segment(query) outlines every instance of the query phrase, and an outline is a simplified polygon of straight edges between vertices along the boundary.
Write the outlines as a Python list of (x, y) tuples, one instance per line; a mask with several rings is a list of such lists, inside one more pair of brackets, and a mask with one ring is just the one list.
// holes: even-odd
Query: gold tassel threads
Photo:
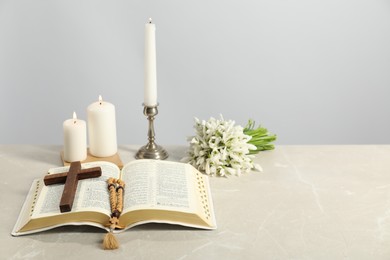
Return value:
[(119, 244), (114, 234), (110, 231), (105, 236), (103, 240), (103, 248), (106, 250), (111, 250), (119, 248)]

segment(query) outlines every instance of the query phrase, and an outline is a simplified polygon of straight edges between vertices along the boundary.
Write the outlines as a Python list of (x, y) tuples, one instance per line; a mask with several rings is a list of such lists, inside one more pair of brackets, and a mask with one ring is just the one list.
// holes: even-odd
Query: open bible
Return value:
[[(118, 232), (143, 223), (165, 223), (205, 229), (216, 229), (216, 224), (211, 195), (207, 176), (202, 174), (189, 164), (165, 161), (149, 160), (137, 160), (126, 164), (121, 171), (115, 164), (107, 162), (95, 162), (82, 164), (82, 169), (100, 166), (102, 170), (102, 177), (87, 179), (79, 181), (72, 210), (65, 213), (60, 213), (59, 204), (64, 184), (45, 186), (43, 182), (43, 178), (34, 180), (11, 235), (16, 236), (38, 232), (66, 225), (90, 225), (109, 230), (108, 223), (111, 213), (106, 179), (112, 177), (121, 179), (125, 182), (124, 195), (124, 208), (119, 220), (119, 225), (124, 227), (113, 232)], [(66, 171), (70, 168), (66, 166), (49, 170), (48, 175)]]

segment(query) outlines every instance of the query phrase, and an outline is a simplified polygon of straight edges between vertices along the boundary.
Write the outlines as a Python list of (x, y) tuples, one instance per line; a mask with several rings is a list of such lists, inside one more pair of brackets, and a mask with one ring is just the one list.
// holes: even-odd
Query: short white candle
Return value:
[(156, 63), (156, 49), (155, 32), (156, 28), (154, 23), (153, 25), (151, 18), (150, 18), (148, 23), (145, 24), (145, 35), (144, 72), (144, 106), (157, 106), (157, 86)]
[(116, 130), (115, 107), (113, 104), (103, 101), (101, 96), (99, 96), (99, 101), (95, 102), (88, 106), (87, 111), (88, 123), (89, 145), (89, 150), (91, 154), (96, 157), (108, 157), (113, 155), (117, 153), (117, 141)]
[(64, 121), (63, 125), (64, 143), (64, 160), (68, 162), (80, 161), (84, 161), (87, 157), (87, 143), (86, 122), (77, 118), (75, 111), (73, 114), (73, 118), (68, 120)]

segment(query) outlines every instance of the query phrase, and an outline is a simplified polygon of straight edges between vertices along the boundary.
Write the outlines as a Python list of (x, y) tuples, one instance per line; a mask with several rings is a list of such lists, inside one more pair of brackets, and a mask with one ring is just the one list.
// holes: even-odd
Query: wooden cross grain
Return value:
[(85, 169), (81, 169), (81, 165), (80, 160), (76, 162), (72, 162), (69, 169), (69, 172), (54, 174), (46, 175), (44, 178), (44, 184), (47, 185), (65, 183), (60, 203), (60, 210), (62, 213), (71, 211), (75, 195), (77, 189), (78, 181), (83, 179), (99, 177), (101, 176), (101, 167), (96, 167)]

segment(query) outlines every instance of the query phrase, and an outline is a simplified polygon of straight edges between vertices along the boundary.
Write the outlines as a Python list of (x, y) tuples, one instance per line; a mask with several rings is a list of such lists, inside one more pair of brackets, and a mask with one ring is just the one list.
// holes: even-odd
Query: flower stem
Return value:
[(250, 144), (254, 145), (256, 148), (256, 150), (252, 150), (248, 153), (251, 154), (255, 154), (261, 151), (275, 149), (274, 144), (271, 144), (271, 142), (275, 141), (278, 137), (274, 134), (269, 133), (267, 129), (263, 127), (259, 126), (260, 127), (255, 128), (255, 123), (253, 120), (249, 120), (243, 131), (243, 133), (252, 137), (248, 142)]

